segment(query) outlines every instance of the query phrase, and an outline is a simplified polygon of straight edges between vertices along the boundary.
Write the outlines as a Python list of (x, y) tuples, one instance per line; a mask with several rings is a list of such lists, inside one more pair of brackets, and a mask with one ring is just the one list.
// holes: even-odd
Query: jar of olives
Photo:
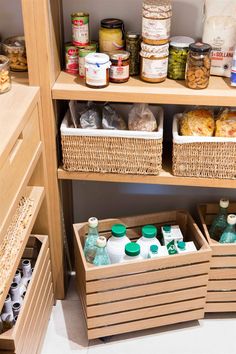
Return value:
[(126, 52), (127, 50), (130, 54), (130, 74), (131, 76), (138, 75), (140, 70), (140, 62), (139, 58), (140, 46), (140, 36), (138, 33), (134, 32), (127, 32), (126, 35)]
[(170, 40), (169, 54), (168, 67), (168, 78), (176, 80), (184, 80), (185, 78), (185, 74), (187, 58), (188, 53), (189, 49), (189, 44), (194, 43), (194, 39), (190, 38), (191, 37), (179, 36), (175, 36), (177, 37), (172, 37)]

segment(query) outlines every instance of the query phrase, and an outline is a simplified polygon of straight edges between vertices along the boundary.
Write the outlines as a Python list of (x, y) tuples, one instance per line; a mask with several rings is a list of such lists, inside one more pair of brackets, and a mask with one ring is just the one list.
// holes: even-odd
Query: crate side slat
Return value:
[(206, 298), (207, 302), (215, 302), (220, 301), (226, 302), (228, 301), (233, 302), (235, 301), (236, 303), (236, 291), (218, 291), (220, 292), (214, 291), (211, 292), (209, 291)]
[(236, 302), (208, 302), (206, 303), (205, 312), (210, 313), (215, 312), (236, 312)]
[(235, 267), (236, 269), (236, 253), (235, 256), (227, 256), (217, 257), (213, 256), (211, 260), (211, 268), (220, 268)]
[(221, 291), (228, 290), (228, 291), (232, 290), (236, 290), (236, 279), (231, 280), (229, 279), (225, 280), (209, 280), (208, 285), (207, 287), (208, 291)]
[(236, 268), (220, 268), (216, 269), (210, 269), (209, 278), (211, 280), (215, 280), (232, 279), (236, 279)]

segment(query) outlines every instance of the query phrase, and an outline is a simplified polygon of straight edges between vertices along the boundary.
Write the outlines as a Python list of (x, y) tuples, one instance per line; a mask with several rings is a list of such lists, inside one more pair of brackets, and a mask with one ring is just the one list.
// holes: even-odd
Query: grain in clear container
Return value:
[(11, 85), (10, 66), (10, 61), (6, 56), (0, 55), (0, 94), (4, 93), (10, 90), (11, 89)]

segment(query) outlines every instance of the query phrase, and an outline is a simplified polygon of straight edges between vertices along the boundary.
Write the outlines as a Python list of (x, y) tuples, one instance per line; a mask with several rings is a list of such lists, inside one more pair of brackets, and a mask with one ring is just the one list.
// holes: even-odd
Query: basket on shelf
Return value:
[[(198, 212), (200, 217), (202, 229), (207, 240), (212, 250), (212, 257), (210, 263), (209, 282), (208, 280), (207, 299), (205, 312), (236, 312), (236, 244), (222, 244), (212, 239), (209, 234), (208, 229), (219, 210), (219, 204), (215, 203), (207, 203), (198, 205)], [(236, 214), (236, 203), (230, 202), (228, 212), (231, 213)]]
[(150, 132), (97, 129), (92, 129), (70, 128), (68, 123), (69, 113), (68, 111), (61, 125), (61, 136), (63, 163), (63, 168), (68, 171), (93, 172), (145, 175), (159, 175), (162, 165), (162, 150), (163, 128), (163, 111), (161, 107), (155, 106), (150, 106), (150, 108), (156, 116), (159, 116), (158, 127), (158, 132)]
[(232, 179), (236, 179), (236, 138), (207, 137), (187, 136), (179, 136), (179, 121), (183, 114), (176, 114), (173, 123), (173, 174), (176, 176), (201, 177), (211, 178)]

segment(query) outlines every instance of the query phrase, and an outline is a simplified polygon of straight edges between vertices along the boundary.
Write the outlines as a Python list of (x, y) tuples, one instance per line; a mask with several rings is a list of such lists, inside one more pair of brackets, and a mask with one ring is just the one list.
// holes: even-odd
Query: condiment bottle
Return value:
[(96, 244), (97, 248), (96, 250), (96, 254), (94, 259), (93, 264), (97, 266), (108, 265), (111, 263), (110, 260), (106, 247), (107, 242), (105, 237), (103, 236), (99, 236), (97, 239)]
[(159, 248), (161, 245), (158, 239), (156, 238), (157, 234), (157, 228), (153, 225), (144, 225), (146, 226), (142, 227), (142, 237), (137, 240), (137, 244), (139, 244), (141, 249), (140, 253), (141, 253), (142, 258), (148, 258), (148, 254), (151, 245), (157, 245)]
[(109, 52), (117, 50), (123, 50), (125, 46), (124, 35), (124, 24), (122, 20), (113, 18), (106, 18), (108, 19), (103, 19), (101, 22), (101, 26), (99, 32), (99, 51), (102, 52)]
[(190, 38), (191, 37), (179, 36), (175, 36), (177, 37), (172, 37), (170, 40), (169, 56), (168, 63), (168, 78), (176, 80), (184, 80), (185, 78), (185, 74), (187, 58), (189, 49), (189, 45), (194, 42), (194, 39)]
[(133, 261), (142, 260), (143, 258), (140, 253), (140, 245), (134, 242), (129, 242), (131, 243), (126, 244), (125, 249), (125, 254), (121, 260), (122, 264), (124, 262), (130, 261)]
[(217, 241), (219, 241), (220, 237), (227, 226), (227, 211), (229, 204), (229, 200), (227, 199), (221, 198), (219, 204), (219, 211), (215, 218), (214, 219), (209, 230), (209, 233), (211, 238)]
[(91, 88), (103, 88), (109, 85), (109, 70), (111, 63), (109, 59), (109, 56), (103, 53), (89, 53), (85, 58), (85, 81), (87, 86)]
[(11, 89), (11, 85), (10, 66), (10, 61), (6, 56), (0, 55), (0, 94), (4, 93), (10, 90)]
[(125, 249), (125, 245), (130, 242), (129, 238), (126, 235), (126, 228), (124, 225), (120, 224), (117, 224), (113, 225), (111, 230), (112, 236), (108, 239), (107, 244), (107, 249), (110, 260), (112, 264), (115, 263), (119, 263), (123, 257), (125, 253), (124, 254)]
[(236, 223), (236, 215), (232, 214), (229, 214), (227, 218), (227, 226), (223, 233), (222, 234), (219, 241), (221, 243), (235, 243), (236, 241), (236, 231), (235, 227)]
[(123, 83), (128, 81), (129, 79), (129, 70), (130, 66), (129, 65), (129, 61), (130, 53), (126, 51), (115, 51), (109, 53), (111, 64), (109, 75), (110, 82), (117, 83)]
[(186, 77), (185, 75), (186, 83), (187, 87), (194, 89), (203, 89), (207, 87), (209, 83), (211, 63), (210, 54), (212, 49), (210, 45), (204, 43), (198, 42), (190, 44), (187, 62)]
[(84, 248), (84, 254), (86, 259), (89, 263), (93, 263), (96, 253), (97, 248), (96, 247), (96, 243), (99, 236), (98, 229), (98, 219), (95, 217), (90, 217), (88, 220), (88, 228), (89, 226), (88, 232), (87, 239), (86, 237)]
[(130, 76), (132, 76), (139, 75), (140, 69), (140, 58), (139, 54), (140, 50), (140, 36), (138, 33), (129, 31), (131, 32), (129, 32), (126, 33), (126, 52), (127, 50), (130, 54)]

